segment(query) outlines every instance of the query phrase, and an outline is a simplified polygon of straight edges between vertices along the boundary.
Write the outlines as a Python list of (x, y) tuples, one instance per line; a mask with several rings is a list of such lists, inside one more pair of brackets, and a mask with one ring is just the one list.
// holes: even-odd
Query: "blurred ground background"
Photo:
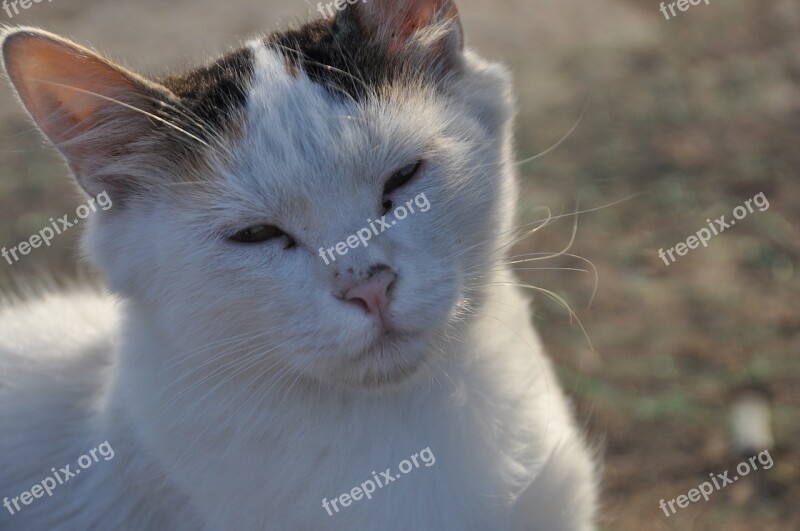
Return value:
[[(535, 321), (593, 440), (605, 450), (602, 529), (800, 530), (800, 291), (800, 1), (711, 0), (665, 21), (655, 0), (461, 0), (459, 4), (470, 44), (489, 57), (509, 64), (516, 80), (520, 111), (517, 134), (520, 160), (549, 148), (574, 124), (588, 96), (588, 110), (572, 135), (553, 152), (519, 168), (524, 183), (520, 223), (541, 219), (540, 205), (559, 213), (601, 206), (638, 194), (614, 206), (580, 216), (573, 253), (589, 258), (601, 277), (594, 305), (587, 309), (594, 277), (571, 271), (523, 270), (523, 281), (555, 291), (569, 302), (585, 326), (595, 351), (563, 309), (539, 294), (535, 308)], [(2, 23), (38, 25), (93, 46), (142, 73), (157, 73), (220, 53), (239, 40), (305, 14), (315, 8), (299, 0), (199, 0), (143, 1), (56, 0), (35, 5), (12, 19), (0, 11)], [(81, 204), (58, 159), (31, 128), (7, 85), (0, 86), (0, 246), (11, 247)], [(658, 507), (660, 498), (672, 499), (705, 481), (709, 474), (732, 470), (740, 460), (731, 447), (728, 414), (738, 388), (758, 384), (771, 393), (776, 446), (770, 450), (775, 464), (769, 471), (759, 470), (667, 519)], [(77, 276), (77, 227), (12, 266), (0, 261), (0, 287), (10, 289), (45, 272), (62, 284)], [(668, 267), (656, 255), (705, 227), (705, 219), (726, 215), (761, 191), (769, 201), (769, 210), (756, 212)], [(559, 251), (570, 238), (573, 218), (557, 221), (520, 244), (514, 252)], [(522, 267), (585, 267), (579, 260), (563, 257)]]

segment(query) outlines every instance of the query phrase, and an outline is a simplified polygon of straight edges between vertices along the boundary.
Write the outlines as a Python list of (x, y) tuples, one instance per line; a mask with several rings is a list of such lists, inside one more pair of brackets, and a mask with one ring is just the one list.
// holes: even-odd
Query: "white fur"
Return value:
[[(259, 60), (245, 128), (205, 183), (177, 185), (171, 195), (135, 198), (120, 211), (91, 220), (86, 248), (122, 301), (85, 292), (11, 305), (0, 316), (0, 496), (14, 496), (106, 439), (117, 454), (12, 517), (0, 506), (1, 529), (307, 529), (592, 530), (596, 493), (594, 466), (529, 320), (527, 300), (512, 287), (513, 277), (503, 264), (515, 203), (511, 140), (512, 105), (507, 73), (467, 52), (465, 77), (445, 95), (428, 89), (395, 91), (378, 105), (336, 100), (307, 78), (288, 75), (283, 57), (253, 42)], [(423, 156), (429, 161), (422, 173), (398, 193), (398, 204), (424, 191), (431, 205), (328, 266), (316, 252), (340, 242), (377, 216), (383, 182), (394, 170)], [(384, 343), (362, 311), (332, 296), (356, 271), (385, 262), (399, 273), (389, 313), (408, 335)], [(428, 446), (435, 455), (436, 465), (416, 470), (330, 517), (320, 505)], [(222, 235), (258, 223), (276, 224), (296, 238), (299, 247), (287, 250), (279, 241), (250, 247), (231, 244)], [(399, 367), (417, 370), (412, 378), (381, 383)]]

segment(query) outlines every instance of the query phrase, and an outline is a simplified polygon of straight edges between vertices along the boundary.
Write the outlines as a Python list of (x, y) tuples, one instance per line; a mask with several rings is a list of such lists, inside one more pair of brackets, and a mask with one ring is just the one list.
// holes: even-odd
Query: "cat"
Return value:
[[(243, 530), (271, 529), (594, 530), (599, 473), (596, 456), (585, 441), (528, 317), (528, 300), (516, 286), (507, 256), (515, 235), (516, 194), (512, 132), (515, 106), (509, 72), (468, 50), (458, 12), (452, 0), (371, 0), (348, 5), (334, 16), (254, 39), (202, 68), (157, 79), (144, 78), (68, 40), (36, 28), (6, 28), (2, 38), (3, 65), (17, 94), (44, 135), (59, 149), (78, 185), (91, 198), (107, 193), (114, 207), (91, 214), (83, 240), (84, 253), (102, 274), (109, 290), (81, 289), (7, 301), (0, 313), (0, 496), (12, 506), (0, 509), (0, 529)], [(383, 224), (366, 245), (340, 252), (337, 245), (378, 220)], [(45, 493), (35, 487), (68, 463), (82, 472)], [(114, 453), (84, 469), (78, 457), (103, 444)], [(401, 219), (398, 210), (423, 194), (430, 208)], [(386, 482), (367, 499), (367, 479)], [(336, 261), (321, 261), (319, 249), (334, 249)]]

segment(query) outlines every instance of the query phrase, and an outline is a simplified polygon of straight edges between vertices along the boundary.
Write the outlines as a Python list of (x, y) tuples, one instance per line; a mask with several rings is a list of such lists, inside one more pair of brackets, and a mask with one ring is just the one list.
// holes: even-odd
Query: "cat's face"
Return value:
[[(398, 15), (378, 1), (372, 11), (342, 13), (336, 23), (317, 23), (295, 31), (256, 40), (204, 70), (146, 85), (148, 100), (164, 99), (159, 108), (149, 108), (147, 132), (134, 133), (128, 150), (113, 154), (113, 162), (88, 161), (83, 144), (62, 148), (83, 187), (93, 194), (108, 186), (116, 207), (91, 225), (88, 244), (92, 258), (105, 270), (113, 287), (147, 309), (164, 334), (183, 352), (209, 353), (190, 357), (184, 367), (224, 368), (296, 378), (301, 375), (339, 387), (372, 388), (397, 384), (416, 374), (433, 359), (449, 328), (471, 312), (503, 240), (497, 235), (508, 228), (499, 207), (513, 198), (506, 151), (510, 112), (505, 74), (462, 51), (460, 29), (449, 2), (406, 2), (416, 10), (428, 3), (442, 9), (423, 18)], [(39, 95), (25, 92), (23, 75), (15, 72), (13, 39), (6, 39), (6, 63), (23, 99), (49, 136), (63, 143), (65, 134), (36, 115)], [(103, 142), (88, 128), (85, 143)], [(112, 134), (133, 135), (116, 122)], [(103, 117), (96, 130), (120, 119)], [(153, 115), (171, 123), (163, 126)], [(165, 129), (154, 136), (152, 127)]]

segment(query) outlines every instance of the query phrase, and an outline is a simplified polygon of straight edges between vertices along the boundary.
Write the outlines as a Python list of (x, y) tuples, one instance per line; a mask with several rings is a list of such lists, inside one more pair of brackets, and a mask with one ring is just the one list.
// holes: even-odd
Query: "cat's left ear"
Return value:
[(131, 72), (68, 40), (35, 28), (10, 29), (0, 37), (4, 67), (21, 100), (40, 129), (63, 154), (78, 182), (87, 193), (94, 196), (105, 190), (124, 191), (138, 184), (128, 171), (141, 166), (141, 160), (150, 160), (155, 142), (147, 142), (161, 128), (158, 114), (173, 97), (166, 89)]
[(420, 44), (439, 57), (462, 53), (464, 46), (464, 37), (462, 24), (454, 0), (364, 0), (347, 8), (348, 12), (354, 8), (361, 27), (366, 30), (371, 37), (387, 47), (389, 53), (396, 53), (411, 44)]

